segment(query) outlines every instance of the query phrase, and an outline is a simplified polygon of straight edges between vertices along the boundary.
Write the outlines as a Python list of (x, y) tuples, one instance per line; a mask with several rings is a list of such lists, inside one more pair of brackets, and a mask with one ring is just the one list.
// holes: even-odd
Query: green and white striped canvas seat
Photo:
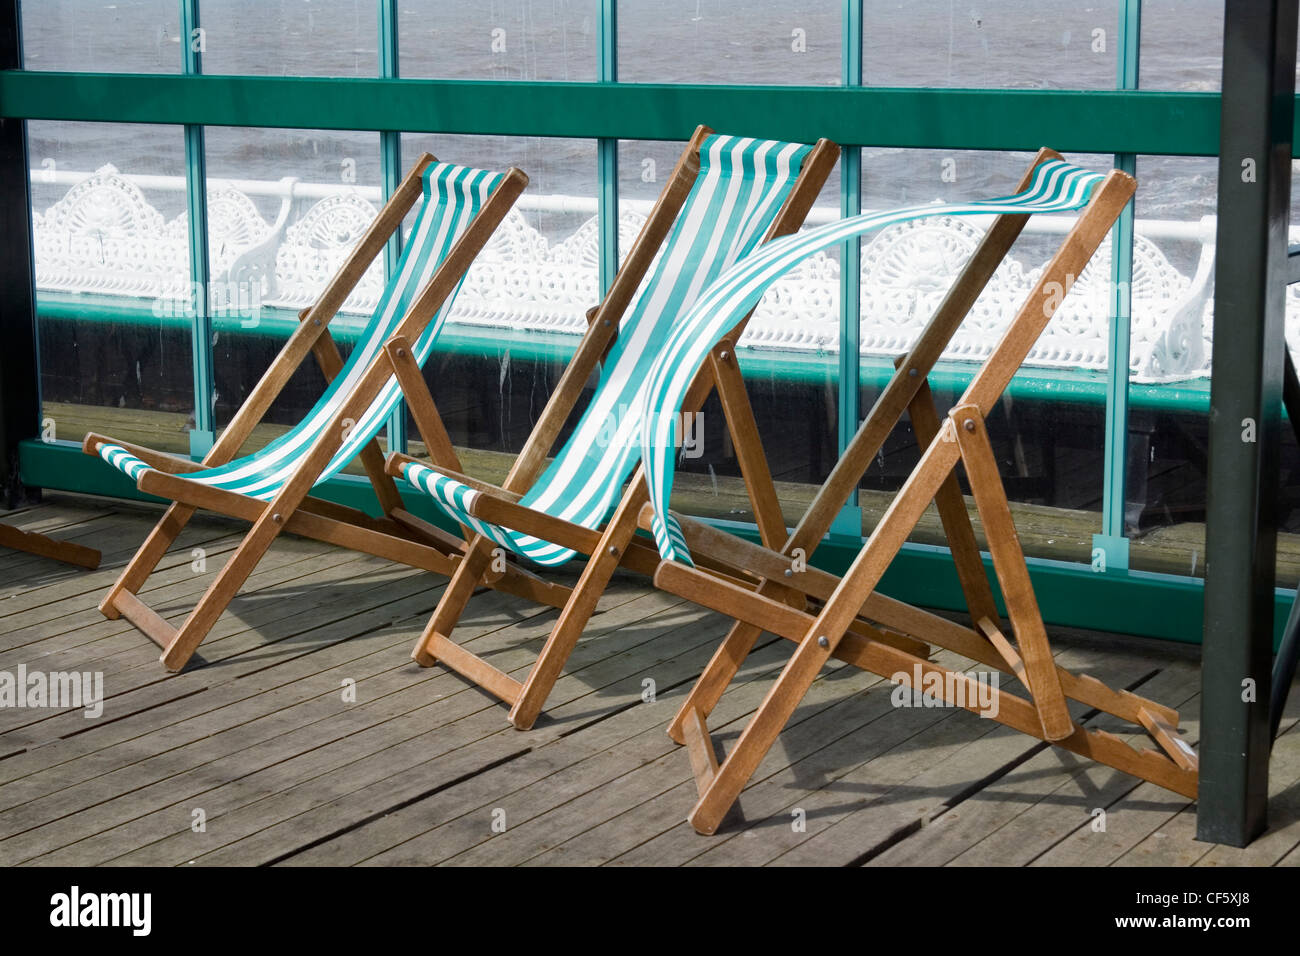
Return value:
[[(504, 178), (502, 174), (444, 163), (433, 163), (422, 174), (423, 194), (417, 215), (394, 274), (346, 363), (309, 413), (295, 427), (255, 453), (223, 465), (185, 474), (186, 479), (263, 500), (271, 500), (296, 469), (301, 459), (328, 426), (403, 319), (404, 314), (450, 252), (454, 244)], [(396, 379), (390, 377), (376, 398), (348, 432), (346, 439), (316, 480), (316, 485), (341, 471), (381, 429), (401, 397)], [(459, 283), (411, 347), (421, 366), (430, 354), (460, 287)], [(133, 480), (152, 467), (117, 444), (102, 443), (98, 454)]]
[(689, 314), (677, 324), (648, 374), (650, 398), (645, 404), (640, 439), (650, 501), (654, 509), (652, 529), (661, 557), (691, 565), (689, 551), (668, 509), (675, 467), (674, 445), (678, 428), (674, 413), (679, 411), (691, 381), (711, 350), (737, 320), (757, 304), (772, 282), (817, 251), (856, 236), (907, 221), (926, 217), (1050, 213), (1084, 208), (1105, 176), (1055, 159), (1038, 165), (1027, 189), (1013, 196), (965, 203), (924, 205), (852, 217), (772, 241), (723, 274), (695, 303)]
[[(612, 511), (623, 485), (641, 458), (639, 435), (649, 370), (683, 316), (712, 280), (759, 246), (797, 178), (810, 146), (713, 134), (700, 146), (701, 168), (657, 262), (627, 311), (591, 402), (568, 441), (519, 504), (592, 530), (601, 526)], [(509, 550), (543, 565), (562, 565), (576, 554), (570, 549), (475, 518), (469, 511), (479, 492), (421, 463), (406, 463), (403, 477), (426, 493), (449, 516)]]

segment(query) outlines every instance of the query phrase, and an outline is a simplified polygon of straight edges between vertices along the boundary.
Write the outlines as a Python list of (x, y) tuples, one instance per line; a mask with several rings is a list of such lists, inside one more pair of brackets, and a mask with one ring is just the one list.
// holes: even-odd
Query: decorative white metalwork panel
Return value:
[[(282, 181), (274, 183), (212, 183), (208, 194), (213, 282), (240, 283), (256, 289), (262, 305), (299, 309), (314, 300), (378, 212), (366, 190)], [(186, 296), (189, 288), (185, 214), (166, 222), (133, 180), (108, 164), (72, 185), (62, 200), (34, 215), (38, 288), (42, 290), (89, 293), (154, 300)], [(478, 258), (462, 289), (452, 321), (472, 326), (580, 334), (586, 326), (585, 311), (596, 302), (597, 222), (593, 216), (561, 241), (551, 241), (528, 223), (529, 197), (523, 197)], [(892, 358), (908, 349), (979, 242), (983, 229), (968, 219), (942, 218), (905, 223), (876, 236), (863, 248), (861, 280), (862, 354)], [(1152, 240), (1140, 234), (1135, 241), (1131, 365), (1134, 380), (1153, 382), (1183, 380), (1208, 375), (1214, 222), (1201, 222), (1199, 260), (1194, 277), (1183, 275)], [(757, 310), (741, 344), (748, 348), (832, 353), (838, 350), (838, 263), (834, 257), (818, 253), (775, 284)], [(1109, 244), (1097, 253), (1030, 354), (1030, 366), (1095, 370), (1107, 367), (1108, 322), (1113, 309)], [(1041, 273), (1041, 266), (1027, 269), (1014, 255), (1004, 260), (944, 356), (949, 360), (980, 361), (987, 356)], [(382, 268), (376, 260), (345, 304), (344, 312), (368, 314), (382, 290)], [(1300, 347), (1300, 286), (1288, 289), (1287, 336), (1292, 348)], [(645, 220), (627, 210), (619, 217), (620, 248), (627, 251)], [(275, 223), (268, 223), (246, 191), (281, 199)]]

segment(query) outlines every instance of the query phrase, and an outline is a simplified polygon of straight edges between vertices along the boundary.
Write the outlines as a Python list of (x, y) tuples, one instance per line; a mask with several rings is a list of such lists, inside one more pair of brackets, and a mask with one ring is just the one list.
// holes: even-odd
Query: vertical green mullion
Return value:
[[(206, 192), (206, 168), (204, 130), (201, 125), (187, 124), (184, 128), (190, 274), (194, 308), (191, 327), (194, 400), (194, 427), (190, 433), (190, 453), (192, 458), (202, 458), (212, 446), (215, 432), (214, 411), (214, 367), (209, 283), (210, 279)], [(196, 75), (202, 72), (201, 50), (196, 48), (195, 32), (200, 26), (199, 0), (180, 0), (182, 67), (184, 73)]]
[[(853, 237), (843, 243), (840, 273), (840, 321), (838, 387), (838, 451), (842, 456), (860, 425), (860, 239)], [(863, 0), (845, 0), (842, 22), (842, 84), (847, 87), (862, 86), (863, 16)], [(861, 152), (859, 147), (850, 146), (843, 149), (840, 162), (841, 174), (840, 210), (843, 217), (855, 216), (861, 212)], [(833, 537), (846, 536), (856, 540), (861, 538), (863, 523), (856, 489), (837, 515), (831, 530)]]
[[(1127, 570), (1129, 563), (1129, 541), (1125, 534), (1125, 506), (1127, 487), (1127, 469), (1131, 311), (1131, 287), (1134, 241), (1134, 203), (1131, 199), (1112, 229), (1112, 312), (1109, 337), (1104, 456), (1102, 532), (1093, 539), (1093, 555), (1103, 554), (1106, 570)], [(1139, 83), (1139, 61), (1141, 18), (1141, 0), (1121, 0), (1117, 65), (1117, 87), (1122, 90), (1137, 90)], [(1115, 166), (1131, 175), (1136, 173), (1136, 156), (1132, 154), (1115, 154)]]
[[(378, 19), (379, 74), (381, 78), (397, 78), (399, 74), (398, 51), (398, 13), (397, 0), (378, 0)], [(383, 200), (385, 204), (397, 189), (402, 177), (400, 130), (385, 130), (380, 133), (382, 183)], [(388, 421), (387, 428), (389, 451), (408, 451), (405, 402), (399, 399)], [(390, 238), (384, 249), (384, 274), (386, 283), (395, 274), (402, 247), (401, 229), (399, 225)]]
[[(599, 286), (602, 297), (609, 289), (617, 272), (620, 259), (618, 221), (618, 140), (613, 138), (600, 138), (597, 144), (599, 260)], [(601, 0), (599, 22), (597, 30), (598, 81), (602, 83), (617, 83), (617, 0)]]

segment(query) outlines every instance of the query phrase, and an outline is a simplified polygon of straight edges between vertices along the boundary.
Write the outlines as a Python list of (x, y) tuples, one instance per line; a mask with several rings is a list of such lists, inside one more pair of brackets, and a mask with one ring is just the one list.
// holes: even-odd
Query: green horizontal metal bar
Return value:
[[(1138, 571), (1098, 574), (1085, 565), (1029, 558), (1030, 573), (1043, 615), (1047, 623), (1194, 643), (1200, 642), (1204, 582), (1198, 578)], [(77, 443), (28, 441), (20, 443), (21, 480), (28, 486), (137, 500), (159, 501), (138, 491), (132, 481), (95, 458), (84, 454)], [(881, 592), (916, 605), (964, 611), (963, 598), (946, 548), (908, 543), (881, 582)], [(313, 494), (378, 515), (378, 509), (369, 483), (362, 476), (340, 475), (319, 486)], [(814, 564), (834, 573), (844, 573), (856, 555), (854, 547), (827, 540), (814, 553)], [(452, 531), (442, 515), (434, 511), (427, 498), (404, 483), (398, 484), (409, 510)], [(1275, 588), (1275, 646), (1279, 640), (1295, 591)], [(712, 523), (757, 542), (754, 526), (725, 521)]]
[(1045, 144), (1070, 152), (1215, 155), (1218, 149), (1219, 99), (1216, 93), (1133, 91), (978, 90), (477, 81), (408, 79), (70, 73), (0, 71), (0, 116), (25, 119), (426, 132), (557, 137), (685, 140), (699, 123), (759, 136), (809, 142), (824, 136), (844, 145), (1031, 151)]

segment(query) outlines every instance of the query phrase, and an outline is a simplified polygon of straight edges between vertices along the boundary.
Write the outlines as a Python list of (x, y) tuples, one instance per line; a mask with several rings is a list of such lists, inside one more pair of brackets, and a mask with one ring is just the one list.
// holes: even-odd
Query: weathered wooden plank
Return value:
[[(1045, 795), (952, 859), (950, 865), (972, 866), (993, 865), (1029, 865), (1037, 861), (1064, 860), (1086, 866), (1086, 859), (1110, 860), (1189, 801), (1102, 765), (1053, 754), (1057, 760), (1077, 768), (1061, 792)], [(1197, 678), (1193, 667), (1172, 664), (1141, 688), (1181, 706), (1195, 703)], [(1135, 795), (1140, 792), (1163, 810), (1163, 817), (1146, 817)], [(1182, 723), (1193, 743), (1196, 739), (1194, 711), (1183, 715)], [(1095, 809), (1106, 811), (1106, 832), (1093, 831)], [(1129, 729), (1128, 742), (1148, 747), (1146, 733)], [(1098, 726), (1122, 733), (1125, 725), (1108, 720), (1098, 720)]]
[[(357, 634), (359, 619), (335, 620), (332, 616), (312, 634), (319, 643), (317, 650), (265, 668), (248, 661), (237, 678), (231, 678), (228, 671), (241, 669), (238, 665), (215, 671), (191, 672), (163, 683), (187, 685), (180, 697), (161, 701), (159, 706), (85, 732), (51, 742), (37, 752), (5, 762), (0, 771), (23, 785), (0, 786), (0, 806), (8, 806), (177, 748), (262, 715), (273, 713), (340, 686), (333, 673), (340, 668), (364, 675), (370, 657), (377, 669), (387, 669), (406, 660), (403, 654), (394, 663), (390, 646), (369, 634)], [(377, 588), (371, 599), (384, 620), (420, 614), (434, 597), (418, 593), (405, 595), (390, 588)], [(480, 625), (505, 627), (518, 620), (522, 601), (502, 602), (494, 611), (485, 603), (477, 619)], [(365, 614), (365, 605), (354, 608)]]
[[(648, 803), (668, 802), (674, 806), (673, 823), (682, 821), (697, 795), (681, 749), (644, 764), (622, 779), (593, 788), (511, 834), (511, 855), (501, 862), (545, 861), (544, 854), (580, 842), (593, 825), (618, 820), (620, 835), (633, 830), (634, 842), (620, 846), (616, 839), (603, 849), (605, 858), (636, 844), (637, 818)], [(864, 695), (861, 690), (881, 683), (879, 678), (848, 667), (829, 668), (816, 683), (783, 738), (783, 744), (759, 770), (758, 777), (765, 777), (803, 752), (825, 749), (833, 740), (853, 737), (863, 724), (889, 710), (888, 694)], [(725, 740), (733, 736), (741, 721), (758, 703), (766, 689), (766, 681), (784, 658), (777, 648), (775, 663), (741, 687), (734, 687), (722, 700), (730, 703), (730, 715), (715, 710), (710, 722)], [(713, 842), (692, 833), (692, 844), (698, 854)], [(669, 854), (654, 854), (655, 863), (670, 864), (677, 861)], [(561, 837), (580, 824), (584, 829), (564, 843)], [(592, 855), (583, 856), (580, 850), (573, 862), (596, 862)], [(485, 862), (487, 858), (468, 854), (463, 862)], [(676, 787), (676, 800), (667, 801), (667, 793)], [(495, 840), (483, 853), (496, 848), (502, 841)], [(539, 799), (537, 794), (528, 798), (530, 807)]]
[[(290, 706), (294, 702), (326, 692), (312, 678), (336, 665), (352, 667), (364, 675), (366, 655), (376, 653), (368, 634), (357, 635), (357, 618), (338, 619), (339, 607), (325, 609), (324, 622), (301, 622), (314, 641), (320, 642), (318, 651), (269, 668), (250, 661), (242, 677), (224, 671), (211, 681), (196, 673), (191, 681), (165, 680), (144, 691), (157, 693), (145, 702), (132, 697), (132, 705), (140, 709), (131, 717), (88, 728), (77, 723), (76, 715), (49, 729), (74, 734), (43, 746), (37, 760), (2, 768), (11, 781), (0, 786), (0, 809), (30, 801), (43, 794), (61, 790), (102, 773), (128, 766), (159, 753), (173, 753), (182, 745)], [(410, 594), (379, 586), (363, 601), (352, 595), (346, 604), (354, 611), (379, 610), (384, 621), (394, 614), (419, 615), (431, 599), (417, 587)], [(380, 670), (396, 666), (390, 647), (383, 647), (375, 663)], [(268, 695), (257, 701), (249, 701), (263, 691)], [(514, 616), (499, 618), (502, 627)]]
[[(106, 705), (138, 689), (166, 684), (165, 677), (157, 672), (156, 653), (142, 636), (113, 626), (114, 636), (73, 648), (57, 650), (47, 654), (25, 655), (19, 659), (31, 669), (96, 671), (104, 674)], [(261, 600), (246, 594), (239, 606), (219, 625), (224, 638), (242, 639), (242, 646), (227, 641), (204, 659), (214, 663), (256, 646), (271, 647), (329, 614), (336, 616), (347, 606), (338, 600), (319, 600), (302, 611), (294, 600)], [(323, 586), (344, 583), (328, 572), (336, 571), (339, 579), (375, 574), (380, 569), (354, 562), (357, 556), (341, 551), (332, 551), (305, 562), (293, 562), (277, 567), (278, 562), (267, 562), (260, 580), (272, 586), (312, 579), (309, 575), (327, 572), (320, 582)], [(62, 713), (56, 709), (45, 712), (17, 712), (7, 717), (0, 715), (0, 724), (6, 733), (56, 720)], [(182, 607), (163, 609), (163, 619), (175, 625), (187, 611)], [(170, 684), (167, 690), (176, 692), (182, 684)], [(256, 631), (267, 627), (273, 640), (267, 641), (268, 634)], [(287, 622), (284, 628), (274, 628), (276, 621)], [(49, 732), (42, 728), (43, 739), (50, 739)], [(119, 624), (105, 621), (100, 627)]]
[[(739, 803), (741, 809), (714, 838), (700, 837), (683, 821), (696, 796), (687, 756), (662, 730), (727, 623), (625, 574), (617, 577), (553, 693), (548, 713), (528, 735), (507, 727), (501, 705), (442, 668), (415, 669), (404, 652), (437, 598), (442, 579), (300, 539), (285, 538), (202, 647), (209, 665), (162, 678), (147, 642), (121, 621), (105, 621), (93, 607), (113, 576), (111, 568), (74, 577), (33, 573), (0, 602), (0, 668), (32, 660), (47, 668), (103, 669), (110, 696), (102, 722), (87, 721), (80, 712), (50, 713), (0, 736), (0, 859), (6, 862), (160, 864), (488, 863), (529, 865), (843, 863), (868, 858), (873, 865), (920, 863), (1300, 863), (1300, 815), (1285, 809), (1300, 800), (1300, 729), (1293, 726), (1278, 741), (1273, 779), (1284, 823), (1244, 852), (1191, 842), (1187, 801), (947, 707), (894, 709), (887, 682), (842, 665), (827, 667)], [(1153, 643), (1108, 642), (1068, 632), (1053, 636), (1060, 660), (1122, 685), (1141, 673), (1159, 671), (1139, 692), (1194, 704), (1196, 673), (1184, 649)], [(520, 676), (551, 626), (554, 612), (487, 590), (470, 604), (471, 648), (507, 673)], [(135, 538), (114, 552), (112, 538), (138, 536), (157, 511), (146, 506), (67, 499), (6, 520), (54, 529), (126, 560)], [(726, 749), (790, 651), (775, 639), (757, 649), (709, 722)], [(190, 550), (182, 538), (143, 598), (174, 623), (207, 581), (189, 570)], [(192, 530), (215, 569), (237, 540), (238, 524), (202, 518)], [(1092, 802), (1107, 810), (1108, 834), (1087, 834)], [(1169, 549), (1194, 547), (1195, 532), (1167, 528)], [(208, 811), (205, 834), (189, 829), (196, 806)], [(654, 679), (658, 703), (642, 703), (642, 679)], [(343, 679), (355, 680), (359, 703), (342, 702)], [(506, 810), (506, 832), (492, 832), (492, 810)], [(1103, 714), (1093, 725), (1137, 731)], [(794, 807), (806, 814), (803, 832), (792, 829)], [(1195, 734), (1194, 712), (1182, 724)]]
[[(283, 782), (276, 793), (252, 805), (244, 805), (218, 818), (219, 835), (211, 839), (204, 855), (195, 858), (198, 864), (244, 865), (266, 863), (396, 806), (414, 786), (416, 795), (426, 791), (450, 772), (460, 777), (487, 768), (551, 739), (585, 741), (585, 734), (566, 738), (564, 731), (575, 719), (594, 726), (627, 707), (641, 693), (637, 676), (656, 656), (664, 635), (646, 629), (640, 643), (603, 656), (581, 668), (581, 677), (558, 688), (565, 711), (526, 737), (502, 726), (499, 706), (470, 688), (453, 691), (428, 709), (421, 735), (369, 753), (341, 767), (332, 758), (330, 768), (314, 778)], [(181, 833), (156, 848), (134, 853), (115, 862), (167, 862), (168, 855), (193, 844), (188, 834)], [(702, 644), (699, 632), (676, 627), (687, 640)], [(365, 848), (370, 855), (382, 848), (367, 838)], [(595, 657), (599, 652), (584, 648), (583, 657)], [(447, 674), (441, 688), (457, 678)], [(526, 656), (518, 666), (528, 666)]]
[[(1188, 805), (1144, 839), (1119, 856), (1114, 866), (1168, 866), (1225, 865), (1223, 861), (1231, 859), (1233, 865), (1270, 866), (1300, 841), (1300, 822), (1294, 811), (1300, 804), (1300, 793), (1295, 786), (1300, 777), (1300, 735), (1292, 732), (1296, 726), (1293, 722), (1290, 727), (1283, 728), (1274, 744), (1269, 765), (1269, 829), (1244, 849), (1196, 842), (1196, 816), (1194, 806)], [(1207, 863), (1207, 858), (1217, 853), (1216, 861)]]
[[(663, 732), (663, 719), (684, 696), (687, 678), (658, 700), (664, 710), (634, 707), (598, 724), (591, 742), (574, 737), (557, 740), (506, 766), (443, 792), (405, 816), (406, 840), (393, 839), (402, 830), (383, 829), (384, 843), (393, 843), (392, 849), (379, 853), (370, 848), (363, 859), (367, 865), (426, 864), (448, 860), (464, 865), (471, 858), (458, 855), (482, 849), (484, 841), (491, 841), (491, 859), (531, 855), (515, 839), (529, 840), (528, 821), (565, 804), (570, 795), (612, 785), (654, 760), (677, 763), (678, 780), (690, 777), (681, 751)], [(737, 701), (724, 701), (716, 712), (735, 717), (756, 705), (757, 697), (746, 702), (743, 685), (737, 688)], [(754, 666), (768, 672), (775, 665), (782, 651), (771, 643), (751, 654)], [(507, 831), (496, 835), (484, 824), (491, 821), (492, 811), (506, 803)], [(320, 860), (322, 851), (339, 852), (328, 845), (291, 862), (310, 863)], [(370, 841), (381, 828), (378, 822), (356, 835)], [(696, 672), (707, 657), (707, 647), (701, 646), (693, 662)], [(356, 838), (336, 841), (355, 853), (358, 847)]]
[[(421, 685), (439, 675), (426, 672), (420, 676), (393, 660), (392, 665), (359, 685), (357, 705), (343, 702), (340, 687), (285, 710), (275, 711), (174, 751), (166, 752), (0, 814), (0, 825), (7, 833), (26, 827), (19, 835), (0, 841), (0, 859), (16, 861), (42, 855), (49, 861), (76, 859), (83, 861), (122, 854), (147, 838), (156, 839), (176, 831), (178, 826), (160, 827), (156, 816), (126, 832), (120, 827), (183, 801), (211, 813), (219, 812), (219, 805), (207, 806), (201, 796), (211, 789), (234, 784), (263, 768), (310, 752), (330, 742), (354, 737), (392, 717), (416, 710), (432, 698)], [(426, 601), (419, 612), (408, 615), (405, 627), (396, 628), (408, 637), (431, 608)], [(51, 849), (82, 843), (71, 853), (50, 853)]]
[[(305, 727), (326, 717), (351, 714), (334, 687), (335, 693), (320, 693), (290, 708), (266, 710), (246, 703), (207, 723), (208, 733), (185, 747), (163, 750), (72, 787), (49, 792), (48, 796), (25, 800), (0, 813), (0, 832), (13, 832), (87, 808), (103, 809), (103, 801), (171, 778), (222, 757), (245, 756), (242, 749), (267, 742), (278, 752), (292, 753), (292, 745), (285, 740), (287, 732)], [(402, 616), (408, 630), (431, 610), (435, 596), (415, 594), (395, 603), (390, 612)], [(391, 658), (378, 663), (374, 673), (395, 681), (392, 690), (415, 683), (411, 674), (402, 675), (403, 657)], [(484, 621), (486, 628), (511, 627), (517, 611), (512, 605), (510, 613), (498, 615), (487, 601), (484, 618), (475, 618), (474, 625)], [(384, 641), (386, 628), (370, 627), (355, 640)], [(143, 801), (136, 797), (130, 801), (120, 801), (127, 812), (141, 807)], [(269, 753), (264, 750), (250, 760), (265, 760)], [(356, 633), (356, 621), (344, 630)], [(0, 856), (4, 856), (6, 844), (0, 841)], [(30, 778), (20, 791), (32, 787)]]

